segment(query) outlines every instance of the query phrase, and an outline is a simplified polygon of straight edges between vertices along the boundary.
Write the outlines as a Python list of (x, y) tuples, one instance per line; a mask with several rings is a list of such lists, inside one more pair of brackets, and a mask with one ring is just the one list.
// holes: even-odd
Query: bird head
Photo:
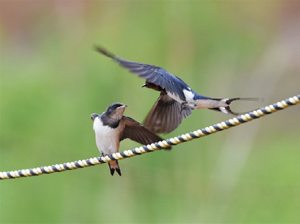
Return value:
[(126, 107), (127, 107), (127, 105), (120, 103), (115, 103), (111, 105), (106, 109), (105, 114), (111, 118), (115, 120), (120, 120), (122, 117)]

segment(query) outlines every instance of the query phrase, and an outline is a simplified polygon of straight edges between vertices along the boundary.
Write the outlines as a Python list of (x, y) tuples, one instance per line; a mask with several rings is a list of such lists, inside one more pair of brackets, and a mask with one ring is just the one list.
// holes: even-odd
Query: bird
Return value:
[(135, 62), (123, 59), (116, 56), (109, 52), (101, 46), (95, 46), (96, 51), (112, 59), (118, 63), (124, 68), (127, 69), (132, 73), (146, 80), (145, 84), (141, 87), (146, 87), (160, 92), (159, 97), (146, 117), (143, 123), (148, 129), (156, 133), (169, 133), (177, 128), (181, 124), (182, 120), (191, 115), (192, 110), (205, 108), (221, 112), (226, 114), (239, 115), (240, 113), (233, 112), (230, 107), (230, 105), (233, 101), (240, 100), (250, 100), (253, 98), (214, 98), (200, 95), (191, 89), (183, 80), (160, 67), (153, 65)]
[[(119, 152), (120, 141), (128, 138), (141, 144), (145, 145), (157, 142), (164, 140), (163, 139), (143, 126), (143, 125), (131, 118), (123, 115), (124, 112), (127, 105), (120, 103), (113, 103), (100, 115), (96, 113), (91, 113), (91, 118), (93, 121), (93, 128), (95, 132), (96, 144), (102, 156), (106, 156), (106, 155)], [(112, 176), (116, 171), (121, 177), (121, 171), (117, 160), (108, 162), (109, 168)], [(170, 150), (171, 148), (165, 148)]]

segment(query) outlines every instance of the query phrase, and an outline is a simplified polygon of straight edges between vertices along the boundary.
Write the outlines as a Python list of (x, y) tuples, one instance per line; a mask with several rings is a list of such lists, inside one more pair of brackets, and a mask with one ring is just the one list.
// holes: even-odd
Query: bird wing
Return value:
[(146, 64), (135, 62), (129, 61), (115, 56), (107, 51), (101, 47), (96, 46), (96, 50), (104, 55), (113, 59), (118, 62), (121, 66), (127, 69), (132, 73), (135, 74), (149, 82), (161, 87), (163, 89), (172, 94), (174, 94), (184, 101), (185, 101), (185, 96), (183, 92), (183, 89), (187, 89), (189, 88), (186, 83), (185, 83), (179, 78), (173, 75), (164, 69), (153, 65)]
[(191, 115), (192, 111), (192, 109), (188, 108), (186, 108), (180, 103), (173, 99), (169, 96), (167, 94), (161, 93), (160, 97), (158, 99), (148, 114), (144, 122), (145, 127), (152, 131), (156, 133), (169, 133), (177, 128), (184, 118), (185, 118)]
[(124, 130), (123, 131), (120, 136), (120, 141), (121, 141), (127, 138), (142, 144), (145, 145), (157, 142), (164, 140), (163, 139), (143, 126), (143, 125), (133, 119), (129, 117), (123, 116), (121, 120), (120, 124), (125, 126)]

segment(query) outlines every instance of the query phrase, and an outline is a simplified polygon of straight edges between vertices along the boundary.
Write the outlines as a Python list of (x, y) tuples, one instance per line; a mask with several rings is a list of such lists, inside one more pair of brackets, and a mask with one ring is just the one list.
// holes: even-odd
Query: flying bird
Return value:
[[(127, 105), (120, 103), (114, 103), (107, 108), (105, 112), (100, 115), (95, 113), (91, 114), (91, 118), (93, 121), (93, 128), (95, 132), (96, 144), (102, 156), (114, 153), (119, 152), (120, 141), (121, 141), (127, 138), (142, 144), (145, 145), (156, 142), (162, 141), (163, 139), (154, 133), (145, 128), (142, 124), (129, 117), (123, 116), (123, 114)], [(116, 170), (121, 177), (121, 171), (117, 160), (115, 161), (111, 161), (108, 163), (110, 170), (112, 176)]]
[(96, 50), (102, 54), (113, 59), (123, 67), (127, 69), (132, 73), (146, 80), (145, 84), (143, 86), (160, 92), (160, 95), (145, 119), (144, 124), (148, 129), (156, 133), (168, 133), (176, 129), (185, 117), (186, 118), (191, 115), (192, 110), (206, 108), (228, 114), (238, 115), (240, 113), (236, 113), (231, 110), (230, 105), (233, 101), (244, 99), (248, 100), (251, 98), (213, 98), (200, 95), (193, 91), (184, 81), (168, 72), (163, 68), (152, 65), (129, 61), (115, 56), (107, 51), (103, 47), (96, 46)]

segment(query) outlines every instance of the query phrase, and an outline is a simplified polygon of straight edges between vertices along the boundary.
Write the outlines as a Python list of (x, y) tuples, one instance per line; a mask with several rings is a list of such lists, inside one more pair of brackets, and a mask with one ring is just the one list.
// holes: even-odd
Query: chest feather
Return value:
[(102, 152), (106, 154), (116, 152), (118, 151), (119, 145), (120, 132), (119, 128), (112, 128), (107, 125), (103, 125), (99, 118), (96, 118), (94, 122), (93, 127), (95, 132), (96, 142), (98, 148), (100, 152)]

